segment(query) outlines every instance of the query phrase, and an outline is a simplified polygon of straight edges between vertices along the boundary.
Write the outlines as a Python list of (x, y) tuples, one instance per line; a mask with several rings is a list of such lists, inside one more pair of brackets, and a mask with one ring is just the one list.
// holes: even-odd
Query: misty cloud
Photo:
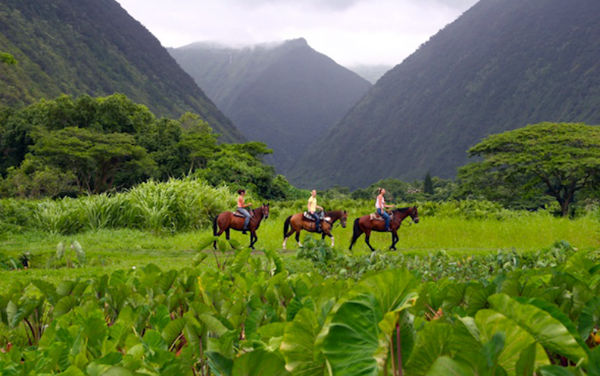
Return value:
[(167, 47), (177, 47), (197, 42), (214, 42), (235, 47), (282, 41), (304, 37), (311, 47), (344, 65), (363, 64), (376, 64), (397, 65), (433, 35), (473, 5), (478, 0), (202, 0), (171, 0), (168, 5), (158, 0), (117, 0), (131, 15), (143, 24)]

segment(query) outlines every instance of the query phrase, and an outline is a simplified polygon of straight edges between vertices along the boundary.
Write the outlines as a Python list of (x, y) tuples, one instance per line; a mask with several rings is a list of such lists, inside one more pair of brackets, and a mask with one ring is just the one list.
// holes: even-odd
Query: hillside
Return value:
[(269, 162), (273, 164), (279, 173), (285, 174), (308, 147), (340, 119), (369, 89), (372, 85), (366, 80), (312, 49), (303, 38), (272, 45), (262, 45), (238, 49), (222, 47), (200, 43), (168, 50), (179, 63), (197, 82), (249, 140), (266, 142), (275, 152)]
[(198, 113), (218, 132), (222, 134), (223, 141), (240, 141), (244, 139), (228, 118), (224, 116), (197, 86), (191, 77), (183, 71), (160, 43), (147, 29), (134, 19), (114, 0), (62, 0), (46, 1), (24, 0), (3, 0), (0, 4), (0, 50), (12, 54), (20, 64), (8, 66), (0, 63), (0, 105), (22, 107), (42, 98), (52, 99), (63, 93), (74, 95), (106, 96), (116, 92), (123, 93), (136, 102), (146, 104), (156, 115), (177, 118), (187, 111)]
[(600, 27), (600, 2), (587, 0), (540, 0), (528, 1), (506, 0), (482, 0), (454, 22), (439, 32), (407, 59), (385, 74), (361, 101), (307, 153), (288, 176), (291, 182), (303, 186), (327, 187), (336, 184), (353, 188), (366, 186), (383, 178), (397, 178), (408, 181), (423, 178), (429, 170), (432, 175), (447, 178), (454, 177), (457, 167), (469, 162), (465, 151), (488, 135), (544, 121), (600, 124)]

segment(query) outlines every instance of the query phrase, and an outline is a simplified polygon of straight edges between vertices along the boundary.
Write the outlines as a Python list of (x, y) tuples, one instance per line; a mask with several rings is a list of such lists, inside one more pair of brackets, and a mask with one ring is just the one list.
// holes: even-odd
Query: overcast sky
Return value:
[(358, 64), (376, 64), (397, 65), (443, 27), (454, 20), (479, 0), (168, 0), (117, 0), (130, 15), (139, 21), (160, 40), (164, 47), (178, 47), (198, 41), (223, 43), (229, 45), (248, 45), (281, 41), (303, 37), (312, 48), (330, 57), (340, 64), (347, 66)]

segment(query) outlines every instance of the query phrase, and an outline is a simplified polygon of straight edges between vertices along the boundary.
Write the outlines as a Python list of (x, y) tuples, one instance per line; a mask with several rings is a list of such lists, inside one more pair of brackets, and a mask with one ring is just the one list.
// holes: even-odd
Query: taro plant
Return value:
[(81, 245), (77, 240), (73, 240), (68, 248), (65, 246), (65, 242), (61, 241), (57, 246), (56, 253), (49, 258), (48, 263), (48, 267), (60, 261), (60, 262), (64, 261), (67, 268), (84, 267), (86, 263), (86, 254)]

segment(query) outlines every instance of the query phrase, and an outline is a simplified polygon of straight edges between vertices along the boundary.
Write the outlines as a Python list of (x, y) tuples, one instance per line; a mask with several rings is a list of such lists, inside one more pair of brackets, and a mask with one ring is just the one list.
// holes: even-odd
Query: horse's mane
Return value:
[(410, 209), (410, 207), (404, 207), (402, 208), (398, 208), (394, 209), (394, 212), (404, 212)]

